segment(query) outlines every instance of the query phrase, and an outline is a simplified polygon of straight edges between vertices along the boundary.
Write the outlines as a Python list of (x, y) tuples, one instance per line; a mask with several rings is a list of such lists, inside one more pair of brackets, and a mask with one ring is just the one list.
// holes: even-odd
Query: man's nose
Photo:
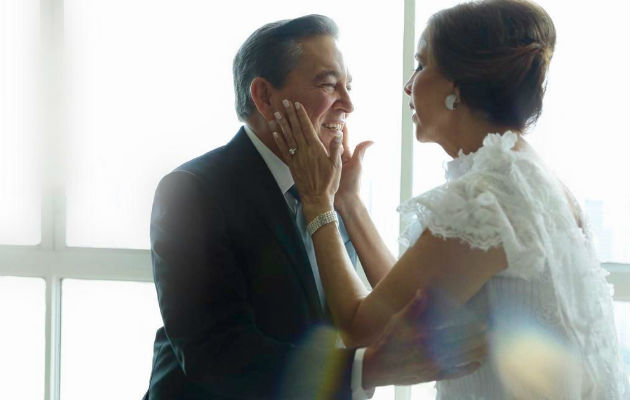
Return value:
[(347, 88), (344, 88), (340, 90), (340, 97), (338, 101), (344, 112), (349, 113), (351, 113), (354, 109), (350, 94)]

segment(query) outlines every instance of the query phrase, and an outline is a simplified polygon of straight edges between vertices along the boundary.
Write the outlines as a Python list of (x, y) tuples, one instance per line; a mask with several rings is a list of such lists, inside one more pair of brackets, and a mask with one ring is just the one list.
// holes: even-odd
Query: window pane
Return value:
[[(377, 224), (394, 245), (397, 235), (398, 178), (399, 172), (401, 69), (402, 34), (402, 3), (366, 7), (361, 1), (322, 0), (316, 3), (304, 3), (286, 0), (274, 2), (274, 6), (254, 0), (222, 3), (220, 9), (212, 2), (186, 1), (128, 1), (66, 0), (64, 4), (67, 41), (71, 71), (70, 129), (71, 139), (70, 177), (67, 198), (67, 242), (73, 246), (124, 247), (140, 248), (148, 247), (148, 225), (153, 193), (159, 178), (184, 161), (225, 143), (234, 135), (240, 126), (235, 116), (231, 64), (238, 47), (254, 29), (267, 22), (314, 12), (329, 15), (338, 21), (346, 61), (352, 72), (356, 111), (349, 124), (354, 143), (369, 137), (378, 142), (367, 154), (365, 194), (374, 211)], [(387, 129), (374, 129), (374, 114), (387, 125)], [(382, 26), (374, 30), (375, 19)], [(363, 18), (355, 18), (359, 8)], [(377, 165), (375, 160), (388, 160)], [(214, 23), (219, 20), (234, 23)]]
[(153, 341), (156, 330), (162, 325), (153, 283), (71, 280), (67, 279), (62, 282), (62, 311), (61, 374), (61, 398), (65, 400), (100, 399), (140, 399), (148, 387), (153, 353)]
[[(549, 79), (542, 116), (527, 138), (555, 173), (571, 190), (588, 216), (595, 238), (600, 260), (604, 262), (630, 263), (630, 134), (630, 74), (630, 26), (627, 22), (630, 3), (616, 0), (604, 0), (595, 6), (591, 3), (569, 2), (558, 0), (538, 0), (554, 20), (558, 36), (558, 40), (549, 73)], [(443, 181), (442, 161), (450, 158), (436, 145), (417, 145), (414, 149), (414, 193), (420, 193)], [(433, 12), (458, 2), (430, 0), (417, 3), (418, 34), (422, 31), (424, 23)], [(584, 60), (585, 49), (595, 49), (601, 54), (605, 54), (605, 63), (597, 67)], [(584, 29), (583, 23), (590, 20), (589, 29)], [(600, 73), (594, 73), (594, 68), (600, 68)]]
[(3, 0), (0, 4), (0, 244), (36, 244), (40, 242), (41, 230), (40, 224), (41, 204), (38, 177), (38, 156), (36, 151), (39, 147), (36, 126), (37, 117), (36, 108), (38, 97), (36, 93), (37, 71), (37, 57), (39, 45), (39, 0)]
[[(581, 2), (569, 3), (558, 0), (540, 0), (540, 4), (545, 7), (554, 20), (558, 34), (558, 41), (549, 74), (549, 80), (542, 117), (532, 133), (531, 142), (581, 203), (582, 208), (588, 215), (602, 262), (630, 263), (630, 135), (630, 75), (630, 27), (628, 23), (629, 5), (628, 1), (604, 0), (594, 5)], [(598, 52), (606, 55), (602, 73), (592, 74), (584, 64), (584, 50), (588, 48), (598, 48)], [(580, 22), (590, 20), (588, 31)]]
[(0, 331), (0, 399), (25, 400), (44, 399), (45, 351), (45, 280), (37, 278), (0, 277), (0, 320), (2, 324)]
[[(414, 139), (413, 160), (413, 194), (418, 195), (433, 188), (445, 182), (443, 164), (451, 158), (437, 144), (427, 143), (420, 143)], [(416, 2), (416, 34), (415, 45), (417, 43), (426, 26), (427, 21), (432, 14), (442, 9), (453, 6), (461, 2), (460, 0), (424, 0)], [(413, 131), (408, 133), (415, 136), (415, 126)], [(414, 388), (414, 394), (419, 390)], [(430, 386), (422, 386), (427, 388)]]
[(435, 386), (435, 382), (429, 382), (421, 384), (412, 386), (411, 395), (411, 400), (431, 400), (435, 399), (437, 394)]
[(377, 387), (371, 400), (394, 400), (396, 396), (395, 390), (395, 386), (384, 386), (382, 387)]

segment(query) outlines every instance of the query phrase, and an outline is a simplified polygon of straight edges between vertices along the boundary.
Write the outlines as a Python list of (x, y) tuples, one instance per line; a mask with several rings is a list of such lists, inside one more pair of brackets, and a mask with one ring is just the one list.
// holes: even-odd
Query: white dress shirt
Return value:
[[(291, 174), (289, 167), (266, 146), (246, 124), (244, 128), (247, 135), (269, 169), (279, 188), (283, 194), (288, 205), (295, 215), (296, 210), (296, 199), (287, 191), (295, 184)], [(356, 349), (352, 367), (351, 376), (351, 382), (352, 396), (353, 400), (362, 400), (369, 399), (374, 395), (374, 390), (365, 391), (362, 386), (362, 375), (363, 359), (365, 348)], [(304, 244), (308, 254), (311, 265), (314, 271), (314, 277), (316, 281), (316, 285), (320, 299), (323, 303), (324, 295), (321, 280), (319, 277), (318, 269), (314, 253), (312, 250), (312, 243), (307, 243), (303, 236)]]

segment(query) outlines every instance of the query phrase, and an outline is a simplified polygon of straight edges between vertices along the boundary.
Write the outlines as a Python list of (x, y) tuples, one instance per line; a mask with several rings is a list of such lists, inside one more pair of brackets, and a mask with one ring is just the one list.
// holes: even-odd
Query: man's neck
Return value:
[(252, 117), (245, 122), (246, 124), (254, 133), (267, 148), (275, 154), (278, 158), (282, 159), (281, 155), (270, 130), (268, 126), (267, 121), (259, 115)]

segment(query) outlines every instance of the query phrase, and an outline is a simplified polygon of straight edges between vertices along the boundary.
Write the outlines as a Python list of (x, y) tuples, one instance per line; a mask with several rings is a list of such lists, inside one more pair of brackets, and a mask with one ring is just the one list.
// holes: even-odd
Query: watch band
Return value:
[(338, 228), (339, 224), (337, 214), (334, 210), (323, 213), (319, 215), (307, 224), (306, 229), (311, 237), (318, 229), (327, 224), (334, 222)]

